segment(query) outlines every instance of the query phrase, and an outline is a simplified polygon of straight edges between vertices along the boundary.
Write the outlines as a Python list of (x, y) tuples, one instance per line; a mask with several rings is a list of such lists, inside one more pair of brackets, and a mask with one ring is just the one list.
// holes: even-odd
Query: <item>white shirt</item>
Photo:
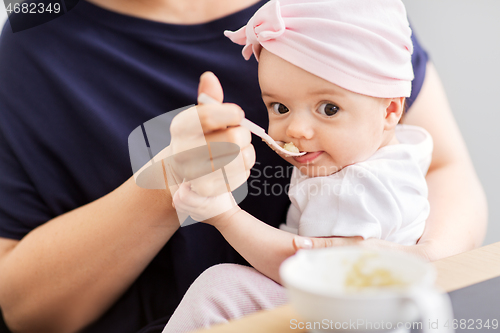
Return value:
[(292, 203), (288, 211), (286, 225), (282, 224), (280, 228), (304, 236), (361, 236), (366, 239), (374, 237), (406, 245), (413, 245), (422, 236), (426, 220), (429, 214), (428, 191), (425, 178), (431, 159), (433, 144), (430, 134), (422, 128), (409, 125), (397, 125), (395, 134), (400, 144), (384, 146), (367, 160), (346, 167), (334, 174), (324, 177), (306, 177), (295, 167), (292, 174), (289, 192), (289, 196)]

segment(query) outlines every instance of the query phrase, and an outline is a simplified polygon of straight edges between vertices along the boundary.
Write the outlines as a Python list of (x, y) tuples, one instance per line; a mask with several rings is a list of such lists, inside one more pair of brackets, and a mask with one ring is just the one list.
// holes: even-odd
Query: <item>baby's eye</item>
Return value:
[(323, 115), (329, 116), (333, 116), (334, 115), (339, 111), (339, 107), (331, 103), (322, 103), (318, 109), (318, 112)]
[(278, 103), (273, 103), (272, 106), (274, 113), (279, 114), (285, 114), (285, 113), (289, 112), (289, 110), (284, 104)]

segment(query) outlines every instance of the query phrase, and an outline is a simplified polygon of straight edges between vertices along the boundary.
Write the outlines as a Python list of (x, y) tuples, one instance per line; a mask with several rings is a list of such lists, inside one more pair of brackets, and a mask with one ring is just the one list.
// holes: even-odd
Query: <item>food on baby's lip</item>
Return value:
[(368, 263), (370, 259), (377, 255), (365, 255), (360, 257), (357, 261), (353, 263), (351, 268), (346, 275), (344, 285), (348, 291), (357, 292), (367, 289), (382, 288), (404, 288), (408, 284), (396, 277), (389, 269), (381, 267), (372, 267), (370, 268)]
[(285, 143), (283, 147), (286, 150), (293, 153), (298, 153), (300, 152), (298, 148), (295, 146), (293, 142), (288, 142), (290, 143)]

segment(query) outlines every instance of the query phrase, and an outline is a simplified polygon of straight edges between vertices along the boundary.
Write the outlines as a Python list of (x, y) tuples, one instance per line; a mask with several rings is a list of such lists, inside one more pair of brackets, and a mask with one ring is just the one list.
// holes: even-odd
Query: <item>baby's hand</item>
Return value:
[(218, 227), (224, 223), (225, 219), (234, 213), (234, 211), (240, 210), (233, 197), (230, 191), (217, 196), (209, 197), (202, 196), (195, 192), (195, 189), (191, 189), (191, 182), (185, 182), (180, 185), (173, 198), (173, 204), (178, 213), (182, 213), (190, 215), (195, 221), (207, 223)]
[(429, 253), (430, 245), (423, 244), (409, 245), (403, 245), (380, 239), (374, 238), (369, 238), (365, 240), (361, 236), (347, 237), (306, 237), (296, 236), (293, 240), (293, 245), (296, 251), (303, 249), (313, 249), (330, 247), (351, 246), (358, 246), (369, 249), (378, 249), (390, 251), (400, 251), (409, 253), (421, 257), (426, 260), (430, 261)]

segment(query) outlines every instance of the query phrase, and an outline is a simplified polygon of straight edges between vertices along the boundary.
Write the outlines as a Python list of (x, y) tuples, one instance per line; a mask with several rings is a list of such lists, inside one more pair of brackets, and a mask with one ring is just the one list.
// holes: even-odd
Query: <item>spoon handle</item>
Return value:
[(257, 125), (249, 120), (245, 118), (244, 117), (240, 123), (240, 125), (246, 128), (251, 132), (256, 135), (264, 139), (267, 139), (268, 135), (267, 134), (263, 128)]

